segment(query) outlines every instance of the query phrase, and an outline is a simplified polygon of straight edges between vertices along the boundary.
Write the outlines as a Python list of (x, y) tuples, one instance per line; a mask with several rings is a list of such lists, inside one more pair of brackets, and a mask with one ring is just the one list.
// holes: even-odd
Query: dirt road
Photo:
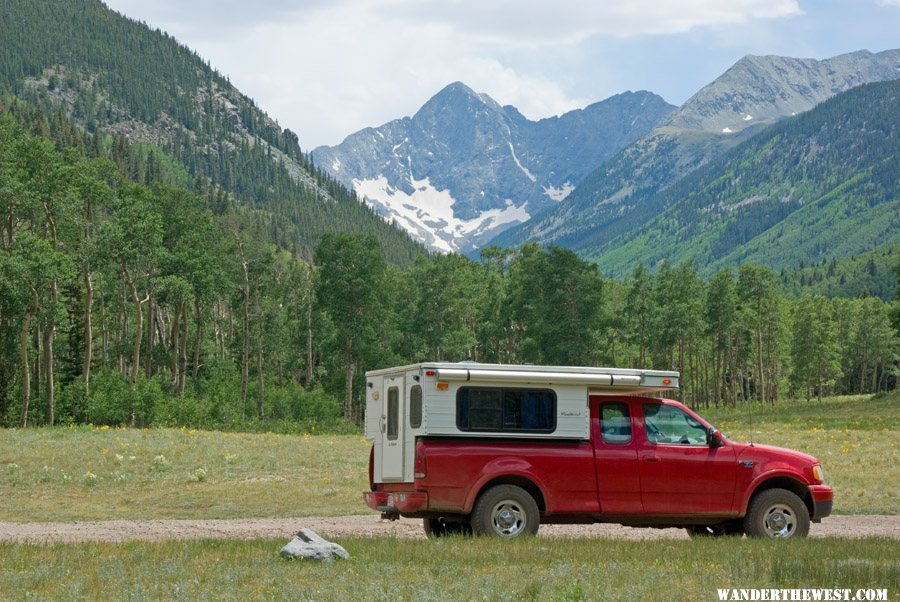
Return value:
[[(326, 538), (356, 535), (419, 538), (424, 537), (420, 520), (381, 521), (375, 514), (323, 518), (319, 517), (272, 519), (197, 520), (120, 520), (95, 522), (39, 523), (20, 523), (0, 522), (0, 542), (78, 542), (95, 541), (112, 542), (135, 541), (157, 541), (181, 539), (228, 539), (289, 538), (301, 528), (311, 528)], [(857, 537), (878, 536), (900, 539), (900, 515), (841, 515), (827, 518), (822, 523), (812, 525), (810, 537)], [(540, 528), (540, 537), (591, 537), (621, 539), (686, 539), (687, 535), (680, 529), (636, 529), (614, 525), (545, 525)]]

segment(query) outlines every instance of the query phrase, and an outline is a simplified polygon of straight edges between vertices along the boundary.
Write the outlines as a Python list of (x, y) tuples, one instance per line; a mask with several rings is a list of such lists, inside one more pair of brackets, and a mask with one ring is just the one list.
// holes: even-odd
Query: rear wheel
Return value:
[(770, 489), (760, 493), (751, 500), (747, 514), (744, 520), (744, 530), (749, 536), (758, 537), (807, 537), (810, 526), (810, 521), (808, 509), (802, 500), (793, 492), (783, 489)]
[(472, 535), (472, 529), (469, 523), (465, 521), (448, 521), (442, 518), (427, 518), (423, 520), (423, 525), (426, 536), (430, 538), (444, 537), (450, 535)]
[(539, 512), (537, 505), (532, 496), (522, 488), (512, 485), (498, 485), (483, 493), (476, 503), (472, 514), (471, 525), (475, 534), (512, 538), (527, 535), (533, 535), (537, 533), (540, 521)]

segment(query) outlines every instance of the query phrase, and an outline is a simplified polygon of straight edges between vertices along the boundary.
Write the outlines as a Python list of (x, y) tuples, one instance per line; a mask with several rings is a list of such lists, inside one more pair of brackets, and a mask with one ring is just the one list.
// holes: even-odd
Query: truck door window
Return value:
[(694, 418), (677, 407), (659, 403), (649, 403), (643, 405), (644, 421), (648, 440), (652, 443), (661, 444), (688, 445), (707, 445), (706, 428)]
[(556, 394), (550, 389), (519, 389), (495, 387), (461, 387), (457, 393), (457, 427), (464, 431), (488, 431), (551, 432), (556, 429)]
[(387, 410), (387, 440), (398, 440), (399, 406), (399, 389), (396, 387), (391, 387), (388, 389)]
[(631, 424), (628, 412), (628, 406), (624, 403), (616, 402), (614, 403), (604, 403), (601, 407), (601, 434), (603, 442), (609, 444), (626, 444), (630, 442), (632, 438)]
[(421, 427), (422, 421), (422, 389), (421, 385), (415, 385), (410, 388), (409, 397), (409, 404), (410, 402), (409, 412), (410, 428), (417, 428)]

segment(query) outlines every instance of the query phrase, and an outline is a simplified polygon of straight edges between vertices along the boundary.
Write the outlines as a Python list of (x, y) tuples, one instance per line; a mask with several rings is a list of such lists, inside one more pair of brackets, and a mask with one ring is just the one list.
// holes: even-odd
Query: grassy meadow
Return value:
[[(779, 541), (733, 539), (626, 541), (607, 539), (528, 538), (514, 541), (449, 537), (438, 540), (398, 539), (390, 537), (346, 537), (335, 539), (351, 553), (351, 560), (325, 564), (284, 560), (277, 554), (287, 539), (58, 544), (0, 544), (0, 599), (185, 600), (203, 599), (382, 600), (718, 600), (717, 588), (812, 588), (887, 589), (892, 600), (900, 593), (900, 565), (897, 541), (882, 538)], [(367, 443), (360, 436), (222, 433), (175, 429), (142, 430), (77, 427), (0, 432), (0, 521), (96, 520), (120, 518), (216, 518), (330, 515), (367, 512), (358, 495), (366, 485)], [(752, 422), (746, 409), (713, 408), (702, 413), (734, 439), (790, 446), (818, 455), (838, 493), (838, 513), (897, 513), (899, 395), (876, 398), (835, 398), (817, 402), (784, 402), (773, 407), (753, 407)]]
[[(172, 518), (189, 519), (326, 516), (369, 512), (359, 495), (367, 486), (368, 443), (359, 435), (301, 435), (230, 433), (175, 429), (121, 429), (83, 426), (0, 431), (0, 520), (16, 522)], [(897, 427), (900, 422), (900, 393), (885, 396), (836, 398), (810, 402), (786, 401), (773, 406), (734, 409), (713, 408), (700, 412), (735, 440), (779, 445), (807, 451), (822, 460), (827, 479), (836, 489), (835, 513), (897, 513), (900, 508), (900, 439)]]
[(0, 598), (109, 599), (154, 599), (429, 600), (717, 600), (716, 588), (883, 588), (895, 599), (900, 588), (900, 563), (897, 559), (897, 541), (884, 539), (774, 541), (735, 539), (648, 542), (607, 540), (530, 538), (514, 541), (449, 537), (441, 540), (400, 540), (389, 538), (338, 538), (352, 559), (325, 564), (280, 559), (281, 540), (58, 545), (0, 545)]
[(367, 512), (360, 493), (368, 487), (367, 468), (369, 445), (361, 436), (256, 434), (201, 431), (186, 429), (116, 429), (104, 427), (62, 427), (0, 431), (0, 520), (14, 522), (178, 518), (186, 519), (327, 516)]

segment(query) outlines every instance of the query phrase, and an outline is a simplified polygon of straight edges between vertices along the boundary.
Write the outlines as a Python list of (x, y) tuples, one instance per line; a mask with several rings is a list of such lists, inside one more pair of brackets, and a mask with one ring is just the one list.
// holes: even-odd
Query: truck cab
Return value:
[(435, 363), (414, 365), (367, 374), (366, 436), (374, 441), (370, 458), (370, 489), (363, 497), (368, 505), (390, 519), (402, 516), (422, 518), (427, 534), (474, 533), (512, 537), (536, 532), (540, 523), (614, 522), (630, 526), (683, 527), (694, 536), (736, 534), (777, 537), (802, 537), (808, 533), (810, 523), (830, 514), (833, 494), (815, 457), (779, 448), (732, 442), (695, 413), (678, 402), (648, 395), (673, 390), (679, 381), (676, 372), (614, 369)]

